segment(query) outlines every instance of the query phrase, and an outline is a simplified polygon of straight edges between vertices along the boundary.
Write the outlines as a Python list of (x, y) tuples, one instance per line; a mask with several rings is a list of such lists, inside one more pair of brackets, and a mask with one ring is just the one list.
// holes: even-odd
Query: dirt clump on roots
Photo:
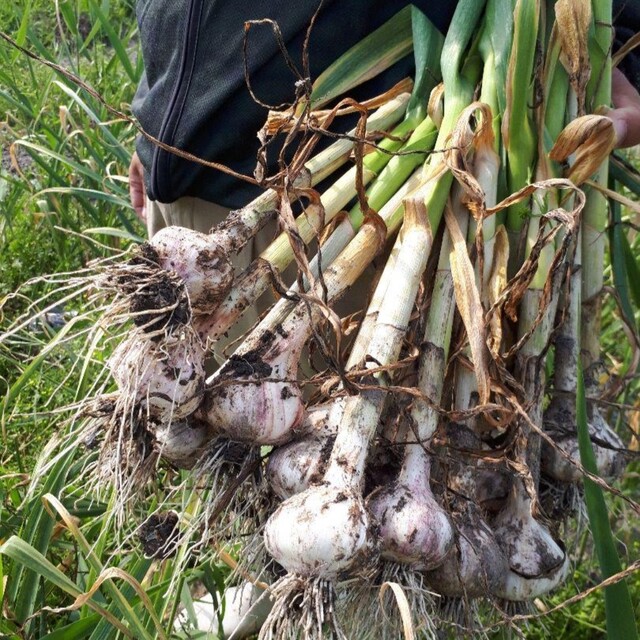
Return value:
[(179, 517), (175, 511), (168, 511), (153, 514), (142, 523), (138, 530), (138, 538), (141, 544), (145, 557), (161, 560), (167, 559), (175, 554), (177, 544), (179, 537)]
[(100, 286), (126, 297), (128, 304), (130, 317), (134, 324), (148, 334), (151, 339), (158, 340), (158, 334), (171, 332), (188, 324), (193, 316), (186, 288), (178, 274), (164, 269), (159, 265), (159, 255), (156, 249), (148, 243), (144, 243), (135, 249), (134, 255), (123, 264), (115, 266), (101, 282)]
[(147, 332), (152, 333), (161, 330), (167, 331), (188, 324), (191, 318), (191, 313), (184, 285), (178, 282), (170, 273), (163, 271), (158, 271), (152, 279), (143, 286), (137, 289), (131, 300), (131, 308), (134, 324)]

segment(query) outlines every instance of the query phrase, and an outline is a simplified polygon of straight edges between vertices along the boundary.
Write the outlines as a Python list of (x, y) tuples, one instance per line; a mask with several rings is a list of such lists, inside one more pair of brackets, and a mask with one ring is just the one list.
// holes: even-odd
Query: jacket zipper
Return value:
[[(203, 0), (190, 0), (189, 4), (182, 48), (182, 53), (180, 67), (158, 137), (164, 144), (173, 145), (176, 132), (185, 104), (193, 72), (197, 49), (199, 28), (203, 3)], [(151, 183), (155, 198), (161, 202), (168, 202), (172, 201), (171, 167), (172, 153), (156, 146), (153, 155), (151, 175)]]

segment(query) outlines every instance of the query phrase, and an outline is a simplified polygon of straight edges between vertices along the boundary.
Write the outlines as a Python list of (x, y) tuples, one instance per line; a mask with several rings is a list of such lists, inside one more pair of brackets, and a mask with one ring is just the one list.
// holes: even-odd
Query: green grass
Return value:
[[(92, 455), (81, 443), (61, 457), (33, 486), (27, 483), (50, 437), (71, 428), (52, 409), (75, 402), (100, 376), (107, 353), (77, 337), (49, 354), (47, 346), (65, 336), (39, 323), (0, 349), (1, 441), (0, 452), (0, 578), (7, 577), (4, 601), (8, 617), (0, 619), (0, 633), (10, 638), (115, 638), (115, 623), (126, 623), (134, 638), (158, 635), (154, 618), (161, 617), (166, 631), (170, 614), (179, 600), (189, 602), (189, 586), (202, 581), (219, 595), (229, 571), (208, 552), (194, 562), (152, 562), (144, 558), (131, 534), (163, 498), (178, 511), (197, 508), (194, 488), (187, 484), (182, 494), (171, 493), (170, 486), (184, 479), (168, 469), (158, 483), (167, 490), (139, 504), (124, 528), (111, 519), (113, 494), (105, 489), (96, 498), (85, 489), (93, 480), (86, 466)], [(45, 274), (74, 271), (145, 234), (128, 204), (126, 173), (136, 133), (128, 122), (113, 122), (106, 108), (59, 73), (31, 60), (0, 40), (0, 109), (6, 114), (0, 136), (3, 153), (0, 171), (0, 298), (20, 288), (25, 281)], [(141, 71), (132, 1), (61, 0), (58, 17), (50, 0), (25, 0), (20, 7), (10, 2), (0, 3), (0, 26), (20, 44), (50, 60), (60, 63), (99, 91), (106, 101), (119, 108), (130, 103)], [(580, 602), (529, 624), (525, 632), (528, 639), (566, 638), (588, 640), (605, 637), (605, 602), (600, 590)], [(638, 518), (622, 500), (607, 495), (608, 514), (614, 525), (616, 547), (625, 567), (640, 555)], [(579, 569), (562, 589), (544, 601), (550, 608), (601, 580), (589, 532), (582, 533)], [(635, 354), (625, 341), (615, 306), (609, 299), (603, 326), (603, 347), (616, 371), (627, 371)], [(0, 331), (34, 299), (54, 289), (55, 285), (38, 280), (5, 305)], [(79, 593), (87, 591), (107, 567), (118, 567), (121, 573), (104, 584), (84, 607), (58, 614), (40, 610), (45, 606), (68, 606)], [(626, 283), (629, 294), (623, 303), (626, 315), (636, 314), (640, 301), (634, 298), (635, 280), (624, 281), (624, 274), (638, 265), (633, 262), (616, 275), (618, 291)], [(636, 460), (619, 486), (625, 495), (638, 496), (640, 465)], [(66, 305), (67, 319), (83, 317), (85, 299)], [(628, 581), (639, 618), (640, 577)], [(636, 378), (627, 392), (627, 401), (638, 407)], [(629, 256), (640, 256), (640, 239), (631, 236)], [(60, 498), (63, 508), (44, 503), (47, 493)], [(61, 526), (64, 509), (77, 519)], [(622, 211), (620, 220), (630, 221), (629, 213)], [(136, 590), (136, 583), (144, 583), (145, 593)], [(90, 324), (93, 315), (74, 327)], [(125, 231), (125, 238), (108, 230)]]
[[(24, 282), (43, 274), (75, 271), (106, 252), (94, 239), (116, 249), (127, 242), (103, 233), (84, 238), (78, 235), (90, 228), (116, 228), (137, 236), (143, 232), (128, 204), (127, 169), (135, 135), (128, 123), (110, 123), (107, 110), (61, 75), (33, 61), (3, 41), (0, 45), (0, 107), (6, 115), (0, 138), (3, 156), (0, 171), (0, 248), (3, 258), (0, 264), (0, 298), (18, 289)], [(110, 7), (112, 27), (99, 4), (92, 0), (59, 3), (60, 13), (55, 17), (52, 4), (43, 0), (24, 4), (4, 3), (0, 9), (0, 23), (19, 43), (46, 58), (57, 61), (91, 85), (98, 87), (105, 99), (117, 105), (131, 101), (140, 72), (135, 41), (135, 19), (130, 2), (118, 1)], [(12, 411), (20, 417), (4, 422), (3, 459), (24, 473), (35, 455), (51, 432), (53, 420), (28, 416), (57, 387), (70, 356), (66, 356), (33, 373)], [(30, 344), (13, 345), (12, 351), (0, 353), (0, 395), (5, 396), (9, 382), (23, 374), (29, 353), (37, 351), (48, 338), (46, 332), (36, 331)], [(32, 300), (47, 292), (46, 283), (36, 283), (24, 292)], [(13, 299), (3, 307), (5, 315), (19, 312), (24, 306), (24, 299)], [(37, 436), (22, 442), (18, 434), (27, 431)], [(114, 48), (125, 53), (128, 46), (130, 59), (113, 55)], [(77, 312), (71, 305), (60, 311)]]

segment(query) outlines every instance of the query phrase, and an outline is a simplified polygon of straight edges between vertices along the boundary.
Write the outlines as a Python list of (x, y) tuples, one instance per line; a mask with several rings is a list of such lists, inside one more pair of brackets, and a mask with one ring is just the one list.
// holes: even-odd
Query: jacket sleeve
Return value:
[[(613, 0), (613, 23), (615, 30), (615, 34), (613, 47), (614, 53), (634, 35), (640, 32), (640, 3), (636, 0)], [(640, 91), (640, 48), (636, 48), (626, 55), (619, 65), (620, 69), (636, 88)]]

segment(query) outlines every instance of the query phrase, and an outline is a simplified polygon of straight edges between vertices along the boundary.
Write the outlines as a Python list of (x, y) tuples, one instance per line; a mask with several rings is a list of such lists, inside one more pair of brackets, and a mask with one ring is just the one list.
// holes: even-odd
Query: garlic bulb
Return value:
[(506, 506), (494, 520), (493, 527), (496, 538), (501, 544), (507, 557), (509, 570), (505, 573), (503, 582), (496, 590), (495, 594), (506, 599), (515, 600), (529, 599), (543, 594), (557, 586), (565, 578), (568, 567), (568, 557), (564, 549), (558, 545), (547, 528), (532, 515), (531, 502), (520, 483), (515, 483)]
[(264, 536), (265, 544), (271, 556), (290, 573), (305, 577), (336, 578), (341, 572), (366, 562), (373, 551), (370, 521), (361, 496), (350, 487), (342, 487), (326, 482), (321, 485), (312, 487), (303, 492), (293, 496), (280, 505), (266, 523)]
[(156, 446), (162, 458), (177, 467), (183, 469), (191, 469), (199, 460), (211, 436), (211, 428), (206, 424), (191, 417), (187, 419), (168, 423), (157, 428), (155, 432)]
[[(572, 401), (556, 395), (544, 415), (544, 428), (554, 440), (554, 446), (543, 441), (541, 456), (541, 468), (550, 477), (565, 482), (578, 482), (582, 475), (580, 471), (571, 461), (580, 463), (580, 454), (578, 445), (575, 408)], [(599, 475), (605, 478), (614, 478), (624, 470), (625, 459), (620, 450), (624, 448), (622, 441), (607, 423), (598, 407), (592, 405), (590, 418), (588, 425)], [(568, 455), (570, 460), (562, 455), (561, 451)]]
[(408, 445), (402, 468), (396, 481), (390, 485), (376, 490), (368, 497), (367, 504), (372, 515), (378, 523), (381, 542), (381, 556), (388, 560), (410, 565), (417, 570), (427, 570), (436, 567), (444, 560), (453, 542), (453, 531), (448, 515), (434, 498), (429, 485), (431, 462), (420, 444)]
[(495, 536), (487, 524), (475, 508), (471, 507), (458, 514), (453, 515), (455, 534), (454, 546), (441, 564), (427, 573), (427, 581), (437, 593), (451, 597), (478, 598), (494, 592), (501, 584), (508, 569), (507, 561)]
[(230, 289), (233, 281), (233, 267), (227, 255), (226, 247), (219, 244), (215, 235), (207, 235), (184, 227), (170, 226), (158, 231), (148, 243), (149, 247), (143, 254), (164, 270), (176, 273), (185, 286), (192, 309), (196, 314), (212, 312)]
[(269, 457), (266, 472), (266, 476), (270, 486), (276, 495), (284, 500), (307, 489), (311, 485), (321, 481), (335, 440), (335, 435), (323, 438), (310, 437), (290, 442), (276, 449)]
[(150, 415), (163, 422), (182, 419), (194, 412), (200, 403), (204, 392), (204, 361), (205, 357), (203, 345), (190, 331), (176, 336), (166, 336), (162, 342), (156, 342), (134, 334), (119, 345), (114, 351), (108, 362), (109, 367), (121, 393), (139, 402), (148, 409)]
[(300, 356), (311, 330), (309, 315), (305, 304), (300, 304), (275, 331), (267, 326), (259, 326), (243, 344), (208, 381), (202, 409), (202, 417), (215, 428), (234, 440), (260, 445), (278, 445), (291, 440), (297, 433), (305, 414), (301, 391), (297, 381), (297, 372)]

